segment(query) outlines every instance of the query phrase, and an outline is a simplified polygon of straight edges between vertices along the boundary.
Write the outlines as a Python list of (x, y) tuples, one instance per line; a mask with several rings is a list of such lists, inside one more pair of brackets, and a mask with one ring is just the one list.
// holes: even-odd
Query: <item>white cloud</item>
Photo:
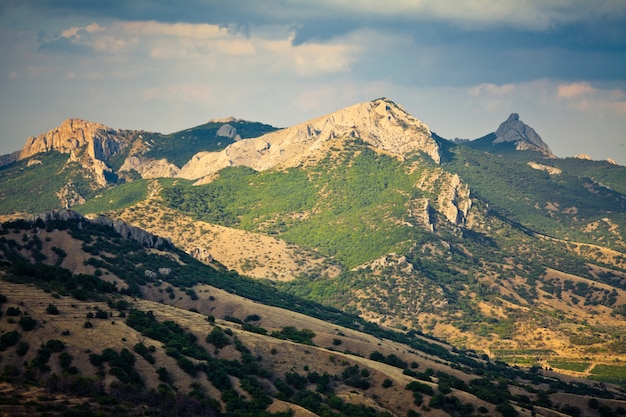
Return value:
[[(247, 35), (212, 24), (168, 23), (152, 21), (134, 21), (132, 22), (113, 22), (108, 27), (94, 23), (85, 27), (73, 26), (62, 31), (57, 39), (66, 39), (73, 45), (89, 49), (97, 55), (126, 57), (139, 65), (152, 65), (141, 59), (146, 58), (163, 61), (188, 61), (179, 65), (195, 65), (204, 68), (214, 68), (218, 66), (242, 67), (242, 71), (248, 70), (253, 66), (261, 72), (266, 71), (275, 75), (282, 73), (307, 77), (347, 71), (361, 49), (356, 43), (357, 39), (336, 40), (329, 44), (319, 43), (293, 44), (293, 34), (287, 26), (277, 27), (270, 33)], [(253, 58), (254, 62), (244, 60)]]
[(568, 107), (581, 111), (599, 114), (609, 111), (614, 113), (626, 115), (626, 93), (620, 89), (603, 89), (594, 87), (588, 82), (578, 82), (557, 85), (557, 97)]

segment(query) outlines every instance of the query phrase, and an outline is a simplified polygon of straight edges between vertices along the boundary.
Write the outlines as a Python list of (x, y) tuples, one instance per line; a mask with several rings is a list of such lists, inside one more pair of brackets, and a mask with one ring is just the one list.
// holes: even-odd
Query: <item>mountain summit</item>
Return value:
[(401, 156), (411, 152), (420, 151), (426, 153), (435, 163), (440, 163), (441, 151), (430, 130), (426, 124), (408, 114), (401, 106), (386, 98), (381, 98), (371, 101), (357, 104), (300, 124), (255, 138), (236, 142), (219, 152), (202, 152), (196, 155), (182, 168), (179, 176), (188, 179), (198, 179), (215, 172), (227, 166), (244, 165), (259, 170), (264, 170), (279, 166), (297, 166), (317, 151), (342, 138), (358, 138), (376, 148)]
[(517, 113), (512, 113), (506, 121), (500, 124), (495, 133), (496, 139), (492, 142), (495, 144), (509, 142), (514, 142), (517, 150), (537, 150), (553, 156), (552, 152), (548, 146), (541, 138), (534, 129), (521, 121)]

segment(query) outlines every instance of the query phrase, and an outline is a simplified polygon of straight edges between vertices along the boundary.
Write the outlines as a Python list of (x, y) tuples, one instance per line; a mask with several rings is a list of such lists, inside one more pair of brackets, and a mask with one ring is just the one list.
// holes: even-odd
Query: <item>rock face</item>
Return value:
[(177, 166), (169, 162), (165, 159), (156, 160), (137, 156), (129, 156), (124, 162), (118, 171), (123, 172), (137, 171), (142, 178), (150, 179), (151, 178), (170, 178), (175, 177), (179, 174), (180, 170)]
[(231, 125), (227, 123), (220, 127), (216, 133), (216, 136), (226, 137), (235, 140), (233, 141), (237, 141), (241, 140), (241, 138), (237, 131), (238, 130)]
[(19, 159), (24, 159), (36, 154), (41, 153), (48, 152), (53, 150), (62, 153), (69, 153), (83, 146), (87, 145), (87, 153), (94, 159), (105, 161), (118, 152), (126, 145), (127, 131), (117, 131), (99, 123), (90, 122), (78, 119), (67, 119), (57, 128), (48, 132), (41, 134), (36, 137), (29, 137), (20, 153)]
[(190, 250), (188, 254), (198, 260), (204, 263), (209, 263), (213, 262), (214, 259), (210, 252), (206, 249), (198, 247), (195, 247)]
[(492, 142), (495, 144), (499, 143), (514, 142), (517, 150), (537, 150), (552, 156), (552, 152), (548, 146), (535, 131), (535, 130), (519, 120), (519, 115), (516, 113), (512, 113), (507, 120), (500, 125), (495, 133), (496, 139)]
[[(458, 175), (449, 173), (440, 168), (438, 168), (423, 176), (416, 187), (434, 196), (431, 200), (427, 199), (423, 202), (417, 201), (410, 210), (410, 214), (420, 223), (426, 225), (432, 230), (434, 227), (431, 214), (433, 210), (443, 214), (449, 222), (458, 226), (464, 226), (466, 222), (468, 214), (472, 206), (471, 192), (467, 184), (463, 182)], [(420, 214), (420, 206), (423, 207)]]
[(88, 219), (77, 212), (70, 210), (63, 209), (46, 212), (35, 216), (34, 220), (40, 219), (46, 222), (52, 220), (80, 220), (112, 228), (124, 238), (132, 239), (138, 242), (143, 246), (149, 248), (160, 248), (172, 246), (171, 241), (152, 234), (142, 229), (130, 225), (121, 221), (102, 216), (98, 216), (94, 218)]
[(38, 154), (53, 151), (61, 153), (70, 153), (70, 162), (77, 162), (87, 169), (93, 172), (96, 183), (102, 187), (108, 185), (104, 174), (111, 171), (105, 162), (129, 144), (130, 131), (118, 131), (101, 124), (77, 119), (67, 119), (57, 128), (48, 132), (41, 134), (36, 137), (29, 137), (19, 155), (18, 159), (22, 160)]
[(377, 148), (399, 156), (415, 151), (422, 151), (439, 164), (442, 152), (427, 126), (407, 113), (402, 107), (387, 99), (383, 98), (354, 105), (325, 116), (253, 139), (245, 139), (232, 144), (220, 152), (202, 152), (195, 155), (181, 170), (179, 176), (188, 179), (198, 179), (216, 172), (227, 166), (244, 165), (260, 171), (280, 166), (283, 167), (296, 166), (305, 159), (307, 155), (321, 147), (323, 143), (344, 137), (359, 138)]
[(142, 229), (130, 225), (119, 220), (114, 220), (110, 218), (102, 216), (89, 220), (96, 224), (112, 227), (117, 232), (124, 238), (132, 239), (138, 242), (143, 246), (149, 248), (157, 248), (157, 249), (171, 246), (171, 241), (152, 234)]

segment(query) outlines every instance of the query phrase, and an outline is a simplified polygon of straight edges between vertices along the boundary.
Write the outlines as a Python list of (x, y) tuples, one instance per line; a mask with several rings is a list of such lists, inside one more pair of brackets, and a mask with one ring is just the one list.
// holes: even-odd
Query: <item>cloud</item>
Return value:
[(620, 89), (602, 89), (593, 87), (589, 82), (564, 83), (557, 86), (557, 96), (566, 106), (580, 111), (598, 113), (609, 111), (614, 113), (626, 115), (626, 93)]
[[(206, 68), (214, 68), (219, 65), (237, 65), (232, 61), (251, 57), (255, 59), (254, 66), (266, 68), (277, 73), (289, 73), (307, 77), (339, 72), (348, 70), (360, 50), (359, 46), (354, 44), (354, 39), (337, 40), (330, 43), (312, 43), (294, 45), (292, 28), (286, 26), (274, 28), (271, 34), (262, 31), (248, 36), (238, 31), (211, 24), (171, 23), (151, 21), (134, 21), (130, 22), (113, 22), (106, 27), (95, 23), (82, 27), (72, 26), (61, 31), (59, 35), (44, 40), (41, 49), (47, 51), (89, 53), (96, 55), (123, 56), (138, 62), (141, 57), (162, 61), (191, 60)], [(242, 60), (241, 65), (249, 64)], [(143, 61), (141, 65), (150, 65)]]
[(499, 85), (486, 83), (467, 88), (467, 94), (473, 106), (477, 106), (494, 113), (508, 108), (515, 112), (514, 103), (524, 103), (528, 106), (533, 105), (539, 108), (551, 109), (560, 111), (568, 109), (586, 113), (595, 117), (607, 117), (610, 112), (618, 117), (626, 116), (626, 93), (621, 88), (602, 88), (593, 86), (591, 82), (583, 81), (568, 83), (563, 83), (556, 80), (544, 79), (529, 82), (504, 84)]

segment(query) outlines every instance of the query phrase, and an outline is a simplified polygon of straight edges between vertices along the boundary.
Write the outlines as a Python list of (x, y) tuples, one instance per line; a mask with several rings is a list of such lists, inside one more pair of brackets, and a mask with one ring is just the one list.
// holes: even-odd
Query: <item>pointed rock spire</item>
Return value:
[(553, 155), (549, 147), (541, 138), (532, 127), (528, 126), (519, 119), (519, 114), (515, 113), (512, 113), (505, 122), (502, 123), (495, 132), (496, 138), (493, 142), (495, 144), (509, 142), (514, 142), (517, 150), (537, 150), (548, 154)]

